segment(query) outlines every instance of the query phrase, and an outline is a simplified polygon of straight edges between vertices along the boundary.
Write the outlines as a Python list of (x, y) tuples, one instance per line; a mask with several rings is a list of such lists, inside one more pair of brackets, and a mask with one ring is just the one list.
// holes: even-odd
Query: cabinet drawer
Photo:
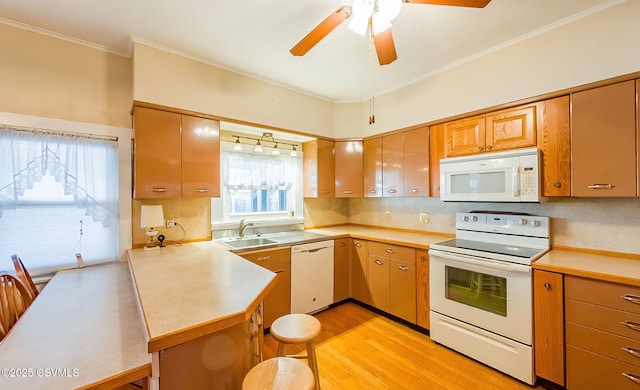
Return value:
[(640, 287), (631, 286), (617, 283), (603, 281), (571, 276), (566, 276), (565, 281), (565, 297), (577, 300), (640, 314)]
[(276, 249), (264, 250), (253, 251), (241, 253), (239, 255), (244, 258), (262, 266), (267, 267), (277, 263), (290, 262), (291, 256), (291, 250), (289, 246), (285, 248), (280, 248)]
[(624, 311), (608, 308), (579, 301), (572, 299), (565, 299), (565, 317), (566, 321), (580, 324), (618, 335), (636, 340), (640, 340), (640, 315)]
[(636, 366), (640, 369), (640, 341), (624, 337), (619, 336), (592, 328), (569, 322), (566, 322), (566, 343), (578, 347)]
[(415, 249), (408, 247), (371, 241), (368, 246), (369, 250), (369, 254), (374, 254), (380, 256), (384, 256), (397, 259), (401, 259), (408, 262), (415, 263)]
[[(590, 389), (599, 390), (603, 389), (630, 390), (638, 390), (640, 387), (640, 368), (620, 362), (616, 360), (569, 345), (567, 349), (567, 389), (572, 390), (586, 390)], [(637, 384), (631, 379), (627, 378), (624, 374), (635, 377), (638, 382)]]

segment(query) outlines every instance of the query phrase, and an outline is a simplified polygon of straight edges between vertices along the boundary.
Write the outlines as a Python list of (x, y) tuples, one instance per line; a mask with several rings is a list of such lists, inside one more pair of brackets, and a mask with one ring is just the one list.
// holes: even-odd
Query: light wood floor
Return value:
[[(449, 390), (464, 389), (542, 389), (542, 387), (531, 387), (510, 377), (433, 342), (429, 337), (406, 326), (393, 321), (368, 310), (356, 304), (349, 302), (316, 314), (322, 325), (322, 333), (316, 341), (316, 349), (322, 390), (342, 389), (444, 389)], [(264, 358), (275, 357), (277, 349), (277, 344), (270, 335), (265, 335)], [(300, 353), (304, 351), (304, 346), (287, 346), (286, 354)]]

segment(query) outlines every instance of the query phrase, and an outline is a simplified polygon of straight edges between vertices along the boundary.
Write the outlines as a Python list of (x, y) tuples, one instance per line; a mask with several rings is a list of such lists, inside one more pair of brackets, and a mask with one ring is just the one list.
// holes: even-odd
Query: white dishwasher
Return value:
[(334, 240), (329, 240), (293, 246), (291, 248), (291, 313), (312, 313), (328, 306), (333, 303), (334, 257)]

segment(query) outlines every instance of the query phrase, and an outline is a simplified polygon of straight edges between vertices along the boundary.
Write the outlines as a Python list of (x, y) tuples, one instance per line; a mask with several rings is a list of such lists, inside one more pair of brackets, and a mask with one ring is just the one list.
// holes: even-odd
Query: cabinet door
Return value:
[(532, 146), (536, 146), (536, 105), (529, 105), (531, 106), (512, 108), (492, 113), (485, 117), (486, 133), (486, 142), (485, 151), (492, 151), (505, 150)]
[(429, 302), (429, 262), (428, 251), (425, 249), (417, 249), (416, 252), (416, 324), (426, 329), (430, 329), (429, 316), (430, 307)]
[(349, 238), (341, 238), (335, 239), (334, 250), (334, 286), (333, 299), (334, 303), (348, 298), (350, 294), (350, 257), (351, 247)]
[(352, 241), (350, 257), (351, 261), (351, 297), (366, 304), (368, 295), (367, 290), (367, 241), (354, 239)]
[(390, 262), (388, 257), (376, 255), (377, 254), (369, 254), (367, 264), (367, 284), (369, 296), (368, 304), (386, 312), (390, 312), (390, 291), (389, 286), (390, 278), (389, 273)]
[(134, 111), (134, 197), (138, 199), (151, 198), (181, 198), (181, 159), (180, 114), (140, 107), (136, 107)]
[(445, 146), (444, 144), (445, 157), (449, 157), (467, 155), (479, 153), (485, 151), (485, 121), (484, 117), (472, 117), (450, 122), (444, 124), (444, 132)]
[(403, 183), (404, 187), (403, 192), (405, 197), (429, 197), (429, 187), (430, 175), (429, 166), (430, 161), (429, 157), (430, 153), (429, 146), (429, 131), (427, 127), (417, 129), (408, 131), (404, 133), (403, 148)]
[(363, 148), (362, 141), (335, 141), (335, 197), (363, 197)]
[(429, 136), (430, 170), (430, 197), (440, 197), (440, 159), (445, 157), (444, 147), (445, 143), (444, 134), (444, 124), (440, 124), (429, 127)]
[(382, 169), (383, 197), (403, 197), (403, 157), (404, 133), (399, 133), (383, 137), (382, 142)]
[(570, 196), (571, 145), (570, 128), (570, 100), (568, 95), (541, 102), (538, 114), (537, 132), (538, 136), (537, 144), (542, 153), (543, 191), (543, 196)]
[(390, 297), (390, 313), (405, 320), (414, 324), (416, 323), (416, 265), (413, 261), (409, 262), (392, 258), (389, 259)]
[(303, 190), (304, 197), (317, 198), (331, 198), (335, 196), (335, 172), (334, 149), (334, 141), (319, 139), (303, 143), (303, 153), (304, 157), (303, 164), (304, 177)]
[(579, 197), (628, 197), (636, 195), (637, 164), (636, 159), (636, 130), (635, 81), (627, 81), (571, 94), (572, 179), (572, 195)]
[(219, 121), (191, 116), (182, 115), (182, 197), (220, 197), (220, 148)]
[(535, 374), (564, 387), (564, 354), (565, 356), (563, 305), (563, 274), (534, 270), (534, 334)]
[(280, 248), (276, 249), (259, 250), (242, 253), (242, 257), (276, 273), (276, 284), (264, 299), (264, 310), (263, 314), (264, 328), (268, 328), (274, 320), (283, 315), (291, 313), (291, 265), (290, 260), (291, 256), (291, 252), (290, 248)]
[(364, 195), (366, 197), (382, 197), (382, 137), (372, 139), (368, 139), (363, 142), (363, 173)]

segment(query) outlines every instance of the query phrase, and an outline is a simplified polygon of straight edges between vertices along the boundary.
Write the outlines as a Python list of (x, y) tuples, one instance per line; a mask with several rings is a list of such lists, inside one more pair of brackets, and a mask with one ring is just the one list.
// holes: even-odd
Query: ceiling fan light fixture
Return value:
[(387, 30), (392, 27), (391, 21), (385, 17), (386, 16), (380, 13), (381, 12), (376, 12), (372, 17), (372, 30), (374, 36)]
[(402, 6), (402, 0), (377, 0), (376, 2), (377, 6), (377, 10), (376, 14), (382, 14), (384, 18), (390, 22), (394, 20), (399, 14), (401, 10)]
[(351, 20), (348, 25), (348, 28), (359, 35), (364, 36), (368, 27), (369, 19), (374, 11), (375, 5), (375, 0), (354, 0), (351, 10), (352, 13)]

